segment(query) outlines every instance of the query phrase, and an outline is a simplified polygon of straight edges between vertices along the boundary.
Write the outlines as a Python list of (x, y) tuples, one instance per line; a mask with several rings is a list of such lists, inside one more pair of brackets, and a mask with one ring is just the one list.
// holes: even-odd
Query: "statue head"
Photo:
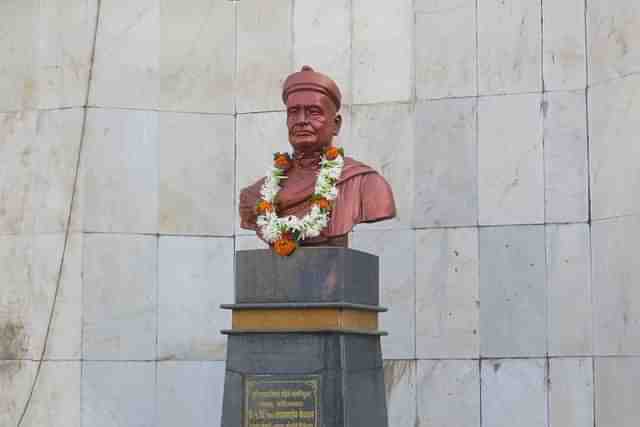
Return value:
[(342, 122), (342, 118), (339, 112), (341, 104), (341, 93), (335, 82), (324, 74), (318, 73), (308, 66), (303, 66), (301, 71), (292, 74), (284, 81), (282, 97), (287, 109), (287, 122), (289, 142), (296, 153), (308, 153), (320, 151), (331, 144), (333, 137), (339, 134)]

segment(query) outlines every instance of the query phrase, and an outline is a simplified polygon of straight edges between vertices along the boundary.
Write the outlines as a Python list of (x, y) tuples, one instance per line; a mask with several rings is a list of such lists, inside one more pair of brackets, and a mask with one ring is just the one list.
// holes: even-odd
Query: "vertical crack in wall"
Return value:
[(94, 25), (93, 38), (91, 42), (91, 47), (89, 67), (86, 90), (83, 108), (83, 113), (78, 151), (77, 153), (73, 185), (70, 199), (65, 231), (63, 247), (55, 283), (55, 288), (49, 313), (43, 345), (39, 360), (37, 362), (36, 372), (23, 408), (17, 423), (17, 427), (21, 427), (28, 411), (42, 370), (42, 366), (47, 352), (56, 305), (58, 299), (69, 241), (73, 208), (77, 190), (80, 171), (80, 162), (82, 155), (83, 144), (85, 138), (89, 97), (92, 79), (96, 48), (97, 34), (98, 30), (101, 5), (101, 0), (96, 0), (96, 11), (94, 21)]

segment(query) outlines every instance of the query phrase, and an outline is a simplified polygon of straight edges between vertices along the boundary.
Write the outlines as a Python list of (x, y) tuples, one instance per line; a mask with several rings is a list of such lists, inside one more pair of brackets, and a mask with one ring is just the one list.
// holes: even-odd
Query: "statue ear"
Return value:
[(335, 129), (334, 134), (335, 136), (339, 135), (339, 133), (341, 129), (342, 121), (342, 117), (340, 114), (336, 114), (335, 119), (334, 117)]

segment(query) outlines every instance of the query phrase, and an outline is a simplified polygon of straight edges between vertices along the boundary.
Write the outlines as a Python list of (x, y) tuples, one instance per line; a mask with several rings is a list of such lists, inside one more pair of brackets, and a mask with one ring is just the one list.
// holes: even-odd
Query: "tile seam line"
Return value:
[[(94, 25), (93, 38), (91, 45), (91, 49), (90, 64), (87, 79), (87, 89), (86, 89), (78, 150), (76, 157), (76, 165), (72, 190), (69, 202), (61, 256), (53, 295), (40, 357), (33, 380), (30, 386), (24, 405), (17, 423), (17, 427), (21, 427), (28, 412), (39, 380), (48, 346), (51, 335), (52, 326), (55, 315), (55, 310), (60, 290), (71, 230), (71, 222), (74, 202), (76, 197), (80, 172), (80, 165), (82, 154), (83, 144), (86, 133), (88, 111), (87, 107), (89, 100), (95, 59), (97, 36), (99, 28), (99, 24), (101, 5), (101, 0), (96, 0), (96, 9), (95, 16), (93, 21)], [(81, 369), (80, 388), (82, 385), (83, 380)], [(83, 344), (81, 341), (81, 348)]]

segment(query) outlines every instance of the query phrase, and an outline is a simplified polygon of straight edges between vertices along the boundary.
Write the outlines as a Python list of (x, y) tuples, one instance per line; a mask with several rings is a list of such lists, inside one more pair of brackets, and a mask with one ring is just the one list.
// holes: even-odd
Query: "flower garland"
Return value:
[(278, 194), (281, 189), (280, 184), (281, 180), (287, 178), (286, 173), (292, 165), (292, 159), (288, 153), (274, 153), (274, 165), (268, 172), (260, 191), (261, 197), (256, 204), (257, 222), (262, 238), (268, 242), (279, 255), (286, 256), (291, 254), (297, 247), (302, 240), (319, 236), (321, 232), (328, 224), (333, 202), (338, 195), (337, 182), (341, 174), (344, 163), (344, 152), (342, 148), (328, 147), (321, 156), (320, 167), (313, 194), (311, 198), (312, 204), (311, 211), (302, 218), (291, 215), (283, 218), (277, 216), (276, 207)]

